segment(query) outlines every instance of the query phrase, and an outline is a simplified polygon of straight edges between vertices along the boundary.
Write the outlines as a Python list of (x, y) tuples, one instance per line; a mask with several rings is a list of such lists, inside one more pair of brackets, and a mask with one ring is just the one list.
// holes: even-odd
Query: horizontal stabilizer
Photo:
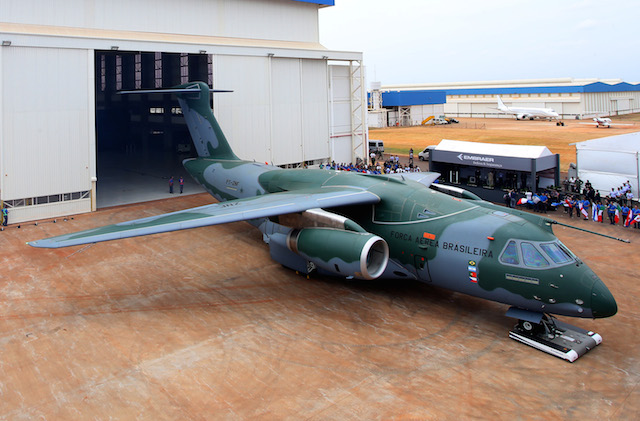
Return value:
[[(172, 94), (197, 93), (201, 92), (200, 86), (196, 84), (185, 88), (170, 88), (141, 90), (119, 91), (118, 94)], [(214, 93), (227, 93), (234, 92), (231, 90), (209, 90), (209, 92)]]

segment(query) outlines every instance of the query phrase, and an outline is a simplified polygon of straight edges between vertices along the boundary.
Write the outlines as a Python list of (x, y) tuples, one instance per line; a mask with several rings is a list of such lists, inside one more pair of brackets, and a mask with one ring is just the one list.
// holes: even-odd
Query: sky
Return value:
[(595, 1), (591, 0), (535, 0), (531, 1), (495, 0), (335, 0), (335, 6), (323, 8), (319, 11), (320, 43), (331, 50), (364, 52), (367, 82), (378, 81), (383, 85), (424, 83), (532, 79), (573, 77), (578, 78), (621, 79), (628, 83), (640, 82), (640, 0)]

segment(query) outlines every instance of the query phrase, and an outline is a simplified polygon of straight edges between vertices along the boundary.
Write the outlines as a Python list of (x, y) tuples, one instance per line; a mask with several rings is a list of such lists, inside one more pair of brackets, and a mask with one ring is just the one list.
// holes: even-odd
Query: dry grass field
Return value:
[(552, 153), (560, 153), (561, 171), (567, 171), (569, 164), (576, 161), (576, 152), (574, 143), (602, 137), (640, 131), (640, 114), (632, 114), (613, 118), (615, 123), (628, 124), (624, 126), (617, 126), (609, 128), (598, 128), (588, 120), (565, 120), (565, 126), (556, 126), (555, 122), (541, 121), (520, 121), (505, 118), (495, 119), (469, 118), (460, 118), (460, 123), (448, 125), (435, 126), (397, 127), (381, 129), (370, 129), (369, 134), (370, 139), (382, 139), (385, 144), (385, 151), (392, 154), (407, 155), (411, 147), (416, 154), (427, 146), (436, 145), (443, 139), (449, 139), (500, 144), (539, 145), (548, 147)]

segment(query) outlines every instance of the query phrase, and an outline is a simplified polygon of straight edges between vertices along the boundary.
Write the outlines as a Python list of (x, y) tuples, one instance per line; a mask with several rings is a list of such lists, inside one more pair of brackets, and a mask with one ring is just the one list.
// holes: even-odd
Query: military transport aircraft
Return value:
[[(305, 275), (314, 272), (347, 278), (417, 280), (474, 296), (511, 305), (507, 315), (520, 320), (511, 332), (513, 338), (571, 362), (600, 342), (599, 335), (560, 323), (551, 314), (588, 318), (610, 317), (618, 311), (616, 301), (601, 279), (553, 235), (552, 220), (485, 202), (470, 192), (433, 183), (438, 173), (408, 173), (393, 175), (372, 175), (323, 169), (285, 169), (237, 158), (212, 113), (209, 87), (201, 81), (159, 91), (177, 96), (198, 155), (183, 162), (185, 168), (219, 203), (30, 242), (33, 247), (58, 248), (245, 220), (259, 228), (274, 260)], [(302, 213), (316, 220), (328, 221), (327, 227), (304, 225), (286, 226), (279, 216)]]
[(560, 119), (559, 114), (554, 110), (550, 108), (538, 108), (530, 107), (526, 108), (520, 107), (507, 107), (502, 100), (500, 96), (496, 96), (498, 104), (497, 110), (506, 114), (511, 114), (515, 116), (517, 120), (523, 120), (528, 119), (533, 120), (537, 118), (540, 119), (549, 119), (556, 120), (556, 125), (564, 126), (564, 123)]

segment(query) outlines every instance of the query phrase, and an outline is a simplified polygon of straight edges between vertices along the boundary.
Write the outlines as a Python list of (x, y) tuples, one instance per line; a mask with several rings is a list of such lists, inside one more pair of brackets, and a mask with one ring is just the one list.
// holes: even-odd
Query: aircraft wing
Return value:
[(408, 179), (422, 184), (428, 187), (436, 180), (440, 177), (441, 173), (431, 172), (415, 172), (413, 173), (401, 173), (389, 174), (389, 178), (390, 177), (403, 180)]
[(328, 208), (342, 206), (379, 203), (380, 197), (368, 191), (349, 187), (328, 187), (275, 193), (218, 203), (171, 213), (135, 220), (26, 243), (34, 247), (57, 248), (160, 233), (267, 217), (303, 211), (314, 208)]

